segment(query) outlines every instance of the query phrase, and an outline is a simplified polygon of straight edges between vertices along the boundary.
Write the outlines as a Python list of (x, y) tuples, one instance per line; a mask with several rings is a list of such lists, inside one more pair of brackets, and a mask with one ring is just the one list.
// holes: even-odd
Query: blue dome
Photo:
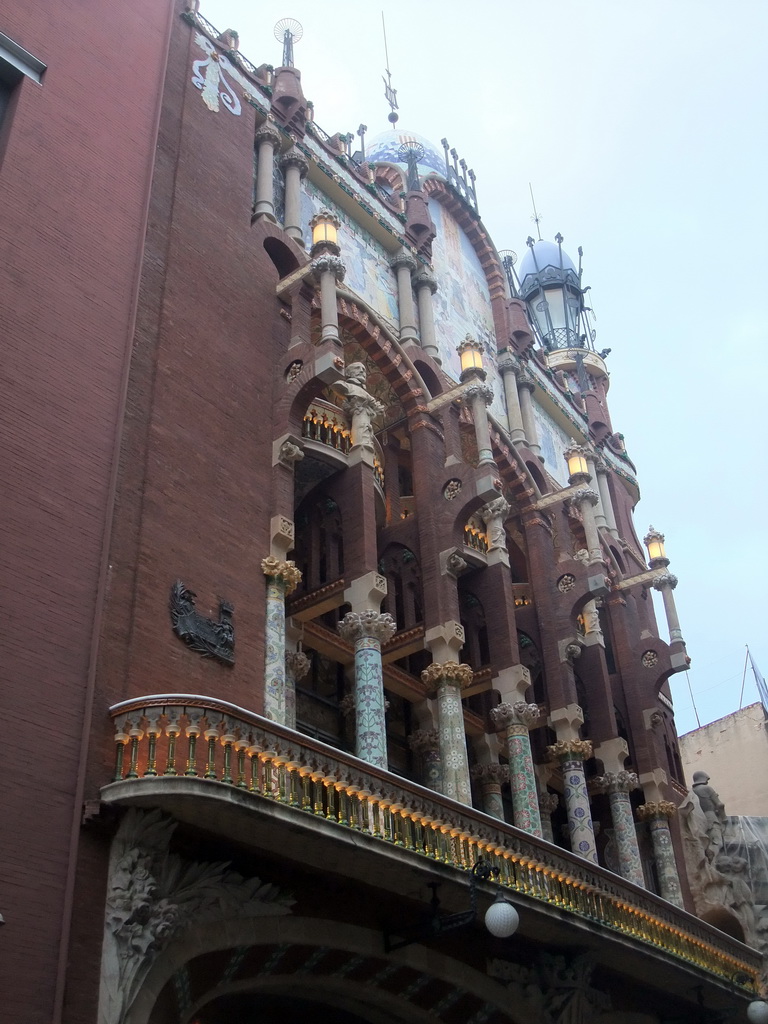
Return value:
[(527, 276), (543, 271), (547, 267), (551, 267), (557, 270), (569, 271), (578, 274), (575, 265), (565, 251), (561, 249), (556, 243), (544, 240), (537, 240), (532, 248), (528, 247), (520, 265), (518, 273), (521, 281)]
[(407, 169), (407, 162), (400, 157), (399, 149), (402, 144), (410, 142), (418, 142), (424, 149), (424, 154), (418, 164), (419, 175), (424, 177), (434, 173), (445, 178), (445, 154), (422, 135), (402, 129), (396, 129), (381, 133), (366, 144), (366, 160), (370, 163), (384, 162), (394, 164), (403, 169)]

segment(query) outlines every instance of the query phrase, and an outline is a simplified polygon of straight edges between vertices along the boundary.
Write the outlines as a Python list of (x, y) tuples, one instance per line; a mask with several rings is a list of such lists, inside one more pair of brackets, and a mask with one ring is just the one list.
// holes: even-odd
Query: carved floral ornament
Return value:
[(475, 381), (467, 386), (462, 393), (462, 397), (470, 402), (476, 397), (480, 397), (488, 406), (492, 403), (494, 395), (493, 388), (486, 384), (478, 381)]
[(348, 612), (337, 626), (338, 631), (343, 640), (352, 643), (365, 638), (378, 640), (380, 644), (384, 644), (391, 640), (397, 629), (396, 622), (390, 614), (378, 612), (370, 609), (362, 612)]
[(479, 764), (473, 765), (470, 769), (470, 775), (485, 785), (500, 785), (509, 781), (510, 777), (509, 766), (496, 763), (490, 763), (488, 764)]
[(550, 815), (556, 811), (560, 804), (560, 799), (559, 795), (555, 793), (546, 792), (539, 794), (538, 799), (540, 810), (542, 812)]
[(575, 577), (571, 574), (566, 573), (558, 579), (557, 586), (558, 590), (562, 593), (566, 593), (570, 591), (574, 588), (576, 581)]
[(451, 479), (446, 484), (443, 490), (443, 495), (446, 500), (454, 500), (460, 493), (462, 489), (462, 482), (458, 479)]
[(339, 282), (343, 280), (346, 272), (346, 267), (341, 257), (328, 252), (323, 252), (312, 260), (310, 265), (314, 274), (319, 276), (326, 272), (330, 272)]
[(443, 663), (434, 662), (421, 672), (421, 680), (431, 689), (438, 688), (442, 685), (454, 685), (464, 689), (472, 683), (474, 673), (471, 666), (451, 661)]
[(435, 729), (428, 730), (420, 729), (410, 734), (408, 740), (410, 748), (417, 753), (425, 753), (439, 750), (439, 732)]
[(587, 760), (592, 757), (593, 750), (592, 743), (586, 740), (577, 739), (566, 741), (559, 741), (547, 747), (547, 752), (550, 757), (563, 761), (572, 760)]
[(581, 505), (588, 503), (589, 505), (596, 506), (599, 501), (599, 496), (598, 492), (590, 488), (584, 487), (577, 490), (571, 499), (574, 504)]
[(512, 704), (502, 702), (490, 711), (490, 716), (494, 724), (498, 727), (521, 724), (529, 727), (540, 717), (540, 707), (534, 703), (529, 704), (523, 701), (519, 701)]
[(262, 559), (261, 565), (262, 571), (267, 577), (271, 577), (277, 582), (283, 584), (286, 595), (291, 593), (301, 581), (302, 574), (293, 561), (277, 559), (274, 555)]
[(675, 589), (678, 583), (678, 578), (673, 573), (665, 572), (653, 578), (652, 584), (653, 588), (660, 592), (665, 586), (669, 586), (671, 590)]
[(130, 809), (124, 817), (113, 842), (107, 892), (98, 1020), (103, 1024), (123, 1024), (146, 977), (161, 952), (189, 928), (234, 916), (238, 918), (285, 915), (294, 901), (275, 886), (255, 878), (245, 879), (224, 863), (189, 861), (170, 851), (170, 841), (177, 824), (159, 810)]
[(657, 652), (653, 650), (646, 650), (641, 657), (641, 664), (646, 668), (652, 668), (657, 665), (659, 660)]
[(642, 821), (649, 821), (657, 819), (670, 819), (676, 812), (676, 807), (674, 803), (662, 800), (655, 802), (648, 802), (642, 805), (637, 808), (637, 816)]
[(311, 664), (309, 657), (302, 651), (287, 652), (285, 658), (286, 668), (292, 678), (297, 682), (304, 678), (309, 671)]
[(639, 788), (639, 779), (636, 773), (624, 770), (617, 772), (606, 772), (604, 775), (595, 777), (593, 781), (594, 788), (599, 791), (616, 792), (627, 792)]

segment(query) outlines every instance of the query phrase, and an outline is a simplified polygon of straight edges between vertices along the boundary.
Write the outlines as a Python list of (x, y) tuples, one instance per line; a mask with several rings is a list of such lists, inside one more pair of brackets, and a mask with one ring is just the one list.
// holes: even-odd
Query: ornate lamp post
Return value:
[(333, 341), (340, 344), (336, 295), (336, 282), (343, 280), (346, 267), (339, 255), (340, 251), (337, 241), (340, 220), (327, 210), (322, 210), (310, 220), (309, 225), (312, 231), (311, 266), (319, 281), (321, 302), (321, 344), (327, 341)]
[(487, 375), (483, 365), (482, 346), (468, 334), (465, 339), (457, 348), (461, 362), (460, 382), (467, 385), (464, 389), (464, 396), (471, 408), (474, 424), (480, 465), (495, 465), (491, 447), (490, 434), (486, 409), (493, 399), (493, 389), (484, 383)]

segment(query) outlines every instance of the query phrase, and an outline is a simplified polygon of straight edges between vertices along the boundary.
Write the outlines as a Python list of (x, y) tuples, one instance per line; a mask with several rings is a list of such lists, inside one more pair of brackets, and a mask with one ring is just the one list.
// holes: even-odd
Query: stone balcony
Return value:
[[(404, 896), (413, 892), (415, 874), (424, 886), (438, 875), (457, 907), (466, 895), (468, 871), (481, 856), (499, 871), (499, 882), (520, 909), (520, 934), (533, 943), (573, 944), (575, 927), (581, 943), (598, 949), (602, 963), (672, 987), (706, 981), (729, 993), (749, 998), (755, 992), (762, 959), (757, 952), (653, 894), (594, 864), (503, 822), (225, 701), (198, 695), (160, 694), (125, 701), (109, 709), (116, 731), (115, 775), (101, 790), (102, 803), (118, 807), (159, 807), (181, 821), (233, 842), (244, 844), (323, 870), (330, 856), (343, 858), (345, 874)], [(484, 883), (488, 896), (494, 893), (494, 884)]]

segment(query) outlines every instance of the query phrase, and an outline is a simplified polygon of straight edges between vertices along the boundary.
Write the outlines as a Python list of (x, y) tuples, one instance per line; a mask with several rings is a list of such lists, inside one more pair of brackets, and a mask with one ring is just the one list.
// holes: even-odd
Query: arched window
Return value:
[(415, 627), (423, 622), (423, 597), (420, 565), (413, 551), (401, 544), (391, 544), (385, 550), (379, 562), (379, 572), (387, 578), (388, 592), (384, 602), (384, 610), (393, 616), (397, 624), (398, 631)]
[(462, 661), (468, 664), (476, 671), (490, 663), (490, 651), (487, 625), (483, 606), (475, 594), (463, 590), (460, 594), (460, 619), (465, 632), (465, 642), (462, 652)]
[(342, 518), (338, 504), (330, 496), (311, 494), (299, 507), (296, 514), (296, 528), (295, 561), (302, 574), (301, 589), (308, 592), (341, 578), (344, 570)]

